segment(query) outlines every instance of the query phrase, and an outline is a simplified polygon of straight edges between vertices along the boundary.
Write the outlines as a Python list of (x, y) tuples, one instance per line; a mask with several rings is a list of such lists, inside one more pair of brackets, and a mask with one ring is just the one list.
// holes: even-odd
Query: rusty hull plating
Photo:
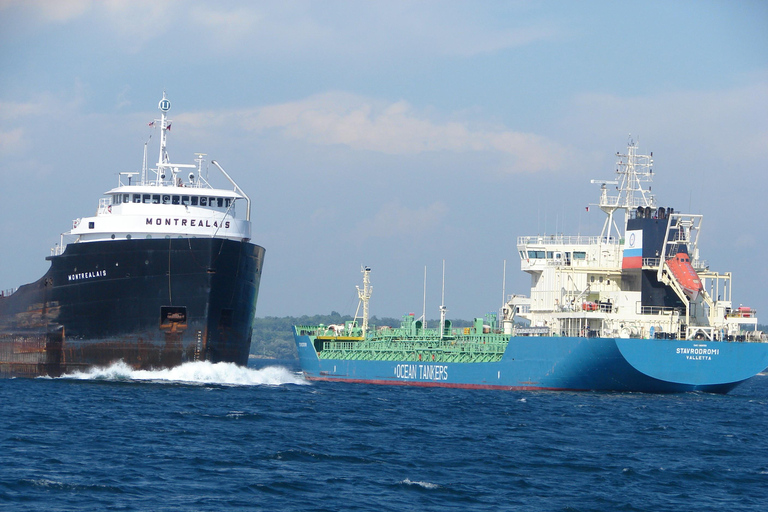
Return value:
[(244, 366), (247, 362), (264, 253), (264, 248), (248, 242), (209, 238), (159, 239), (131, 240), (69, 245), (61, 255), (49, 257), (50, 270), (38, 281), (21, 287), (12, 295), (0, 297), (0, 377), (56, 376), (96, 366), (105, 366), (120, 360), (137, 369), (172, 367), (188, 361), (233, 362)]

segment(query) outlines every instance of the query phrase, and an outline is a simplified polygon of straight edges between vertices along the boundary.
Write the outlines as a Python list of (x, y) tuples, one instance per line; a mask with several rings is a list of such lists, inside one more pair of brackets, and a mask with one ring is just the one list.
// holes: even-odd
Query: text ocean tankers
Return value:
[(160, 118), (148, 124), (160, 132), (159, 158), (155, 168), (149, 168), (146, 143), (141, 171), (119, 173), (118, 186), (104, 193), (93, 216), (77, 219), (48, 259), (51, 267), (41, 279), (0, 296), (0, 376), (55, 375), (122, 360), (134, 368), (170, 367), (189, 361), (233, 362), (244, 366), (247, 362), (265, 249), (251, 242), (251, 200), (215, 160), (210, 162), (231, 186), (217, 189), (211, 185), (204, 154), (196, 154), (195, 164), (173, 164), (165, 147), (172, 122), (166, 117), (171, 105), (165, 94), (159, 104)]
[[(519, 237), (516, 243), (522, 270), (531, 276), (530, 295), (510, 295), (498, 312), (475, 319), (472, 327), (456, 329), (445, 318), (445, 306), (440, 306), (441, 320), (438, 328), (426, 328), (423, 318), (407, 315), (397, 328), (368, 326), (367, 317), (337, 326), (294, 326), (294, 334), (302, 369), (307, 379), (404, 385), (502, 389), (601, 390), (656, 392), (702, 391), (724, 393), (768, 367), (768, 339), (757, 328), (756, 312), (747, 306), (734, 307), (731, 296), (731, 273), (714, 272), (700, 259), (698, 242), (703, 216), (683, 213), (656, 204), (650, 185), (653, 175), (651, 155), (641, 155), (633, 142), (624, 154), (617, 153), (616, 179), (592, 182), (602, 185), (598, 205), (607, 215), (599, 236), (536, 235)], [(370, 268), (364, 268), (364, 290), (368, 289)], [(371, 293), (360, 293), (361, 299), (367, 301)]]

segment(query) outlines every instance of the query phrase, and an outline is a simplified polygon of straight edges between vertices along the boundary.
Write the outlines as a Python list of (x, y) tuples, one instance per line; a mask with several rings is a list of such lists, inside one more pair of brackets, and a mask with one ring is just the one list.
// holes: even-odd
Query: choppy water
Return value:
[(233, 366), (196, 363), (165, 372), (135, 372), (120, 366), (63, 379), (0, 380), (0, 510), (89, 511), (93, 510), (212, 511), (337, 511), (342, 510), (413, 511), (479, 510), (572, 511), (719, 511), (764, 510), (768, 505), (768, 376), (760, 375), (725, 396), (700, 394), (658, 395), (605, 393), (472, 391), (303, 382), (294, 366), (241, 369)]

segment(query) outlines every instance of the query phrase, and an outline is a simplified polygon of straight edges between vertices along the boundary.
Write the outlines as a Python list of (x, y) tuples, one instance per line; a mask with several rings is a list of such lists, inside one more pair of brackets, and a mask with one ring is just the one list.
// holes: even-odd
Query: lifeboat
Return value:
[(685, 293), (691, 300), (695, 300), (703, 289), (701, 280), (691, 264), (689, 255), (681, 252), (671, 258), (666, 260), (666, 264)]

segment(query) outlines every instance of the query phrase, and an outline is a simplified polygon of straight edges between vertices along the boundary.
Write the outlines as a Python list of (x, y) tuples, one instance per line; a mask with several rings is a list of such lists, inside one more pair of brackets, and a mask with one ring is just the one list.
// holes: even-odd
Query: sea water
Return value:
[(305, 382), (294, 362), (261, 362), (247, 369), (225, 364), (193, 363), (169, 371), (139, 372), (121, 365), (64, 378), (0, 380), (0, 510), (7, 511), (355, 511), (523, 510), (528, 511), (730, 511), (763, 510), (768, 506), (768, 376), (760, 374), (725, 396), (696, 393), (666, 395), (580, 392), (511, 392)]

